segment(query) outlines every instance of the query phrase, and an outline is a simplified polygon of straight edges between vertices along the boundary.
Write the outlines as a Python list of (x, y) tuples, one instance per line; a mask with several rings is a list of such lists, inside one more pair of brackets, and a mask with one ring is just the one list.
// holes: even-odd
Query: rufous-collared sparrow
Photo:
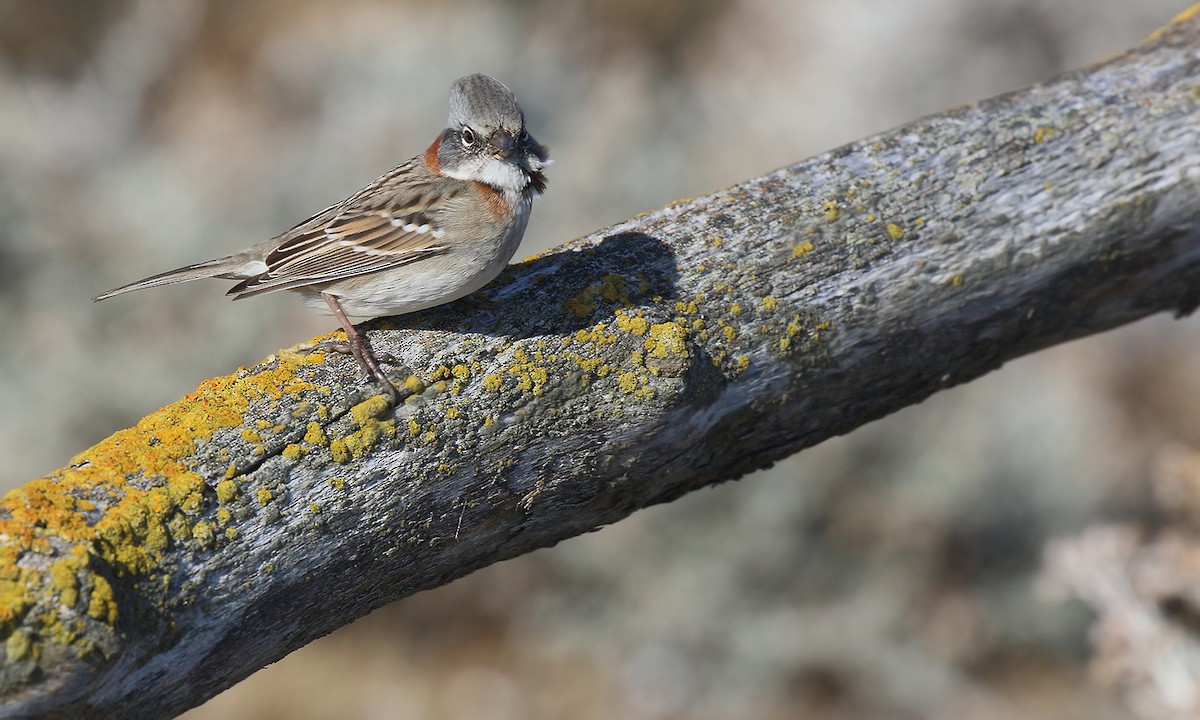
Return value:
[(448, 126), (423, 154), (401, 164), (349, 198), (322, 211), (280, 235), (234, 254), (158, 274), (100, 294), (96, 301), (129, 291), (209, 277), (241, 280), (227, 293), (239, 299), (284, 289), (301, 293), (310, 307), (334, 314), (346, 335), (345, 347), (396, 402), (399, 395), (350, 321), (412, 312), (451, 302), (485, 286), (502, 270), (515, 253), (526, 228), (534, 195), (544, 191), (548, 151), (527, 132), (523, 113), (510, 89), (490, 76), (476, 74), (457, 79), (450, 89)]

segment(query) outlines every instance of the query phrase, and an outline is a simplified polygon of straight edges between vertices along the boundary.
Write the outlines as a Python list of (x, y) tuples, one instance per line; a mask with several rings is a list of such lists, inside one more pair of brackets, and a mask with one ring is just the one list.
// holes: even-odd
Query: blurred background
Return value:
[[(288, 295), (229, 304), (221, 282), (194, 283), (91, 304), (93, 294), (145, 275), (228, 252), (276, 234), (424, 149), (443, 126), (450, 81), (472, 71), (490, 72), (515, 90), (534, 133), (556, 159), (519, 256), (525, 256), (681, 197), (700, 195), (933, 112), (1038, 82), (1128, 49), (1189, 4), (1183, 0), (509, 0), (496, 2), (337, 0), (0, 0), (0, 491), (52, 470), (91, 444), (215, 376), (335, 327)], [(264, 670), (184, 717), (207, 718), (766, 718), (1168, 718), (1136, 695), (1146, 668), (1105, 665), (1090, 649), (1086, 577), (1144, 547), (1166, 526), (1162, 486), (1188, 489), (1200, 473), (1200, 324), (1163, 317), (1041, 353), (747, 478), (636, 514), (624, 522), (391, 605)]]

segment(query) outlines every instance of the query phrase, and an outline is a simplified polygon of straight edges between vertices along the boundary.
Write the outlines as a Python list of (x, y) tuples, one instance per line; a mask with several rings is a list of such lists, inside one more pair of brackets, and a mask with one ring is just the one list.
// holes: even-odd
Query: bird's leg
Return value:
[(400, 398), (398, 390), (383, 373), (375, 356), (342, 309), (336, 297), (326, 292), (321, 292), (321, 296), (325, 301), (344, 331), (347, 341), (343, 347), (341, 343), (331, 343), (324, 345), (334, 351), (351, 353), (368, 375), (375, 379), (390, 398), (393, 406), (398, 405)]

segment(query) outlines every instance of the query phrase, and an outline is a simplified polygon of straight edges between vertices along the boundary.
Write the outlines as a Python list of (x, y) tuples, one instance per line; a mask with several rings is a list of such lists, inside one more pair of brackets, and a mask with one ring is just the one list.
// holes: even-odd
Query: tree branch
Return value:
[(992, 370), (1011, 358), (1165, 310), (1191, 312), (1200, 286), (1200, 22), (1184, 17), (1124, 56), (1036, 87), (924, 119), (703, 198), (679, 202), (512, 267), (475, 301), (371, 324), (373, 345), (400, 358), (404, 403), (393, 412), (358, 381), (351, 359), (282, 352), (255, 368), (217, 379), (74, 458), (69, 467), (12, 491), (0, 505), (0, 618), (6, 658), (0, 669), (0, 711), (7, 717), (158, 717), (194, 706), (270, 662), (387, 602), (620, 519), (636, 509), (734, 478)]

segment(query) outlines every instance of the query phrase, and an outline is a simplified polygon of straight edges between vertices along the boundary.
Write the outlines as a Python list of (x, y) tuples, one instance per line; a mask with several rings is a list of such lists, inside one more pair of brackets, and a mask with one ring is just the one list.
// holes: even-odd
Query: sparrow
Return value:
[(456, 80), (450, 89), (448, 125), (423, 154), (404, 162), (348, 198), (320, 212), (283, 233), (240, 252), (157, 274), (99, 294), (94, 301), (141, 289), (211, 277), (240, 281), (227, 292), (237, 300), (280, 290), (298, 292), (312, 309), (334, 315), (345, 334), (347, 343), (331, 343), (330, 348), (352, 354), (369, 376), (376, 380), (395, 405), (400, 397), (351, 321), (408, 313), (448, 303), (478, 290), (496, 277), (514, 255), (526, 228), (534, 196), (545, 191), (548, 151), (527, 132), (523, 113), (510, 89), (486, 74), (474, 74)]

